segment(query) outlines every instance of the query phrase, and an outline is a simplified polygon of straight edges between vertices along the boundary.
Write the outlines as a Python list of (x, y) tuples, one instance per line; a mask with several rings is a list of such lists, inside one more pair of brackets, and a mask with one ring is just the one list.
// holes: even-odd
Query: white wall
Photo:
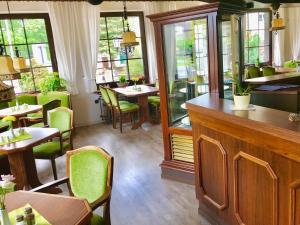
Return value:
[[(85, 88), (81, 81), (78, 84), (78, 89), (82, 91), (77, 95), (72, 96), (72, 101), (75, 118), (75, 126), (82, 126), (94, 124), (101, 122), (100, 117), (100, 108), (99, 104), (95, 104), (95, 100), (97, 99), (97, 95), (93, 94), (87, 94), (81, 89)], [(47, 2), (43, 1), (25, 2), (19, 2), (9, 1), (10, 8), (12, 13), (47, 13)], [(161, 2), (161, 11), (165, 11), (182, 8), (189, 7), (197, 5), (205, 4), (198, 1), (182, 1), (180, 2)], [(116, 11), (123, 11), (123, 2), (121, 1), (119, 2), (103, 2), (99, 7), (99, 12)], [(145, 2), (127, 2), (127, 7), (128, 11), (144, 11), (145, 6)], [(8, 13), (7, 9), (6, 2), (0, 1), (0, 13)], [(82, 74), (79, 70), (77, 74)]]

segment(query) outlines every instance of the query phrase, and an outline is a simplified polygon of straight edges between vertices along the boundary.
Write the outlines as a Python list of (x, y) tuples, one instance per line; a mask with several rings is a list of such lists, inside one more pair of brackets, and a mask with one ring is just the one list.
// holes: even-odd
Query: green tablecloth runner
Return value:
[(24, 215), (24, 209), (27, 207), (31, 207), (35, 216), (35, 220), (37, 225), (51, 225), (47, 220), (34, 209), (28, 204), (25, 205), (25, 206), (18, 209), (12, 210), (14, 211), (9, 212), (9, 218), (12, 225), (14, 225), (16, 224), (15, 219), (17, 215)]
[[(19, 136), (17, 136), (14, 138), (10, 139), (10, 142), (9, 143), (13, 143), (20, 141), (31, 139), (32, 139), (32, 137), (28, 132), (24, 131), (24, 134)], [(0, 146), (2, 145), (9, 144), (7, 143), (9, 142), (2, 142), (2, 139), (0, 135)]]

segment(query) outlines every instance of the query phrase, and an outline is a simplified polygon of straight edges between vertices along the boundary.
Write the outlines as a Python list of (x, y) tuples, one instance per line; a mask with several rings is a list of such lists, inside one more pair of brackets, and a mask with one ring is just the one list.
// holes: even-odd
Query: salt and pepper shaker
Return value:
[(31, 207), (26, 207), (24, 211), (25, 219), (25, 225), (33, 225), (37, 224), (35, 222), (35, 215), (34, 215)]
[(16, 225), (26, 225), (24, 221), (24, 216), (22, 215), (17, 215), (16, 218)]

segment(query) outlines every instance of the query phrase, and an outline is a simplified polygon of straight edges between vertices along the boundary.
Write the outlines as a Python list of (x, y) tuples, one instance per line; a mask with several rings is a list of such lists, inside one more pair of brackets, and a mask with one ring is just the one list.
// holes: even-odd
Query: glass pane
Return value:
[(113, 41), (115, 40), (110, 40), (109, 43), (110, 52), (111, 60), (120, 60), (121, 51), (120, 46), (119, 48), (117, 42)]
[(251, 30), (257, 30), (259, 28), (258, 25), (259, 24), (258, 21), (258, 13), (250, 13), (246, 16), (248, 16), (248, 29)]
[(105, 19), (104, 17), (100, 17), (100, 40), (107, 39), (107, 32), (106, 28)]
[(245, 59), (243, 60), (245, 60), (245, 64), (249, 64), (249, 50), (250, 49), (246, 48), (244, 50)]
[(259, 59), (259, 49), (258, 47), (256, 48), (249, 48), (249, 64), (256, 64), (258, 59)]
[(52, 67), (44, 67), (40, 68), (35, 68), (33, 69), (34, 79), (36, 86), (37, 90), (40, 90), (40, 84), (43, 79), (48, 75), (53, 72)]
[(45, 23), (44, 19), (24, 19), (24, 21), (26, 32), (27, 40), (29, 44), (32, 43), (39, 43), (48, 42), (48, 40), (46, 30)]
[(255, 47), (259, 46), (259, 35), (258, 31), (250, 31), (249, 33), (249, 37), (248, 44), (249, 42), (249, 47)]
[(259, 29), (269, 29), (270, 23), (270, 13), (266, 12), (260, 12), (258, 15)]
[(265, 46), (270, 44), (270, 32), (267, 30), (260, 30), (259, 33), (259, 46)]
[(113, 71), (114, 81), (118, 81), (119, 80), (119, 76), (121, 75), (125, 75), (127, 78), (128, 80), (129, 78), (127, 72), (127, 66), (126, 61), (115, 61), (113, 62), (112, 63)]
[(109, 55), (108, 46), (108, 42), (105, 40), (101, 41), (99, 43), (99, 50), (98, 61), (105, 61), (110, 60)]
[(109, 39), (117, 38), (121, 38), (124, 31), (123, 26), (123, 24), (122, 17), (107, 17), (107, 28), (109, 32), (108, 35)]
[(139, 41), (139, 45), (135, 46), (134, 47), (134, 51), (132, 55), (130, 53), (128, 57), (131, 58), (141, 58), (143, 57), (142, 52), (142, 48), (141, 39), (139, 38), (135, 39), (137, 40), (138, 43)]
[(128, 17), (128, 21), (130, 29), (130, 30), (135, 32), (137, 37), (141, 37), (140, 26), (140, 24), (139, 17), (135, 16), (137, 17)]
[(141, 59), (136, 59), (134, 60), (128, 60), (129, 72), (131, 80), (133, 78), (131, 77), (144, 76), (144, 71), (143, 60)]
[(29, 45), (29, 48), (31, 56), (32, 67), (47, 66), (51, 66), (51, 60), (49, 48), (48, 44), (36, 44), (32, 45)]
[(269, 54), (269, 46), (265, 46), (267, 47), (260, 47), (259, 49), (259, 53), (260, 63), (264, 63), (269, 62), (270, 57)]
[(173, 24), (164, 25), (163, 29), (164, 51), (166, 76), (167, 76), (168, 93), (169, 121), (170, 125), (185, 128), (190, 128), (190, 125), (187, 111), (184, 104), (187, 100), (204, 93), (208, 90), (208, 64), (207, 51), (208, 47), (207, 40), (207, 19), (198, 19), (200, 20), (189, 21)]
[[(29, 73), (23, 73), (21, 74), (21, 78), (19, 84), (20, 82), (20, 89), (21, 91), (19, 92), (31, 92), (35, 91), (34, 88), (33, 77), (31, 72), (27, 72)], [(16, 91), (16, 86), (15, 89)]]
[(1, 20), (1, 25), (3, 33), (4, 41), (4, 42), (6, 45), (19, 44), (26, 44), (26, 42), (23, 24), (22, 20), (18, 19), (14, 19), (12, 20)]

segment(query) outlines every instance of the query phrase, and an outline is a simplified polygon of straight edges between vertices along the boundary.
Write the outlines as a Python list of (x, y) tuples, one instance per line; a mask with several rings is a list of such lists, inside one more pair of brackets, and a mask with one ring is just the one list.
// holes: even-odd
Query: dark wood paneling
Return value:
[(290, 225), (296, 225), (300, 224), (300, 180), (299, 180), (292, 183), (290, 189)]

